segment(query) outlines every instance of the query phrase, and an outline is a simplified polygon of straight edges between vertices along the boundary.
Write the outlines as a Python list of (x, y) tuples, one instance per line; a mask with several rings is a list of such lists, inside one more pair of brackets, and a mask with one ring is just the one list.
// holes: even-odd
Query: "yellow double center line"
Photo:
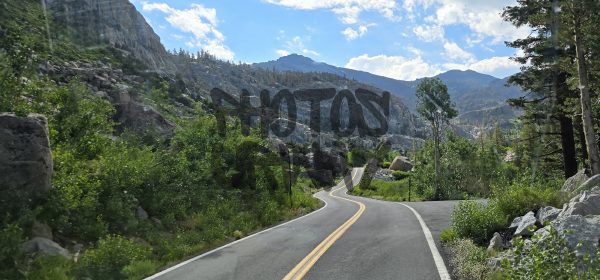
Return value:
[[(329, 192), (329, 196), (356, 203), (359, 207), (358, 211), (349, 219), (334, 231), (311, 251), (308, 255), (289, 272), (283, 279), (286, 280), (297, 280), (302, 279), (305, 275), (328, 249), (344, 234), (346, 230), (352, 226), (360, 217), (367, 207), (363, 203), (334, 195), (334, 193), (345, 187), (343, 186)], [(354, 184), (354, 175), (352, 178), (352, 184)]]

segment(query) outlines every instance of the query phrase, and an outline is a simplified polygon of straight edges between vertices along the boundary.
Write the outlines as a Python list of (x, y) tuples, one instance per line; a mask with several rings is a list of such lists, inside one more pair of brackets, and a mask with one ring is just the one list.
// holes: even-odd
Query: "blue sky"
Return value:
[(480, 1), (458, 0), (190, 0), (131, 0), (159, 36), (167, 49), (186, 49), (193, 52), (203, 49), (223, 59), (250, 63), (268, 61), (290, 53), (298, 53), (329, 64), (361, 70), (398, 79), (409, 80), (434, 75), (452, 69), (470, 69), (502, 78), (518, 71), (519, 65), (508, 59), (516, 51), (505, 46), (504, 41), (527, 36), (529, 31), (523, 28), (518, 29), (503, 21), (500, 16), (503, 6), (514, 5), (514, 0), (490, 0)]

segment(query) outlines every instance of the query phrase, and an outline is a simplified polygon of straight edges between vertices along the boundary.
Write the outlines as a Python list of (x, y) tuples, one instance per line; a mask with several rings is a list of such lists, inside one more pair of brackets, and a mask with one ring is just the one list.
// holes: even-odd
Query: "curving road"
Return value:
[(328, 192), (322, 191), (314, 195), (325, 202), (324, 207), (305, 216), (257, 233), (186, 261), (152, 276), (148, 279), (314, 279), (450, 279), (442, 258), (439, 253), (439, 232), (449, 224), (450, 216), (456, 201), (403, 203), (389, 202), (347, 195), (346, 185), (354, 185), (359, 182), (364, 170), (360, 168), (354, 168), (351, 175)]

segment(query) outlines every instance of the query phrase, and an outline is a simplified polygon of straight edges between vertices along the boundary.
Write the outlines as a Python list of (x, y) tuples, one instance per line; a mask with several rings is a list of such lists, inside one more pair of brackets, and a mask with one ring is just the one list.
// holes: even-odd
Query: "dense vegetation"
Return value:
[[(503, 18), (517, 26), (525, 26), (534, 30), (528, 37), (508, 42), (508, 46), (520, 49), (523, 54), (513, 58), (524, 65), (521, 71), (510, 78), (509, 82), (518, 85), (529, 93), (520, 98), (509, 100), (509, 104), (523, 109), (524, 115), (517, 120), (515, 129), (506, 134), (495, 132), (489, 137), (481, 137), (481, 148), (461, 149), (477, 143), (449, 144), (462, 142), (448, 138), (446, 145), (454, 147), (444, 152), (444, 156), (452, 157), (452, 150), (457, 150), (463, 157), (475, 153), (482, 160), (473, 162), (482, 169), (473, 173), (452, 172), (455, 187), (466, 186), (455, 182), (464, 182), (480, 195), (490, 194), (487, 203), (470, 201), (460, 202), (452, 216), (452, 227), (442, 232), (442, 240), (448, 244), (453, 256), (451, 260), (455, 275), (463, 279), (597, 279), (600, 274), (598, 270), (598, 256), (577, 257), (551, 226), (549, 236), (542, 240), (520, 240), (515, 241), (515, 258), (504, 259), (501, 271), (494, 271), (486, 265), (487, 260), (499, 252), (484, 250), (493, 233), (505, 231), (512, 219), (546, 205), (559, 207), (570, 198), (559, 191), (562, 182), (584, 167), (592, 175), (600, 173), (597, 138), (600, 133), (599, 126), (598, 90), (600, 83), (598, 56), (599, 32), (597, 24), (600, 19), (597, 12), (600, 7), (597, 1), (518, 1), (517, 5), (505, 8)], [(469, 161), (460, 160), (449, 163), (448, 170), (469, 170)]]
[[(220, 244), (317, 208), (319, 202), (311, 196), (309, 179), (300, 179), (295, 182), (290, 202), (287, 186), (288, 178), (278, 154), (271, 149), (267, 141), (255, 135), (241, 136), (239, 121), (231, 119), (226, 123), (226, 134), (218, 133), (219, 127), (207, 104), (191, 100), (185, 111), (186, 119), (169, 112), (177, 107), (170, 91), (176, 87), (171, 80), (148, 74), (142, 94), (169, 118), (177, 122), (177, 128), (171, 140), (126, 131), (119, 133), (115, 132), (114, 108), (106, 99), (96, 96), (81, 81), (60, 82), (38, 72), (38, 65), (72, 60), (95, 61), (100, 60), (138, 75), (144, 74), (134, 67), (137, 63), (106, 48), (89, 50), (80, 48), (65, 40), (54, 38), (54, 51), (49, 48), (39, 3), (34, 1), (10, 1), (2, 4), (0, 11), (0, 112), (13, 112), (23, 116), (29, 113), (40, 113), (48, 118), (54, 165), (53, 188), (44, 199), (30, 202), (17, 198), (0, 206), (0, 279), (78, 279), (88, 277), (92, 279), (139, 279), (170, 263), (198, 253)], [(83, 250), (75, 262), (60, 257), (40, 257), (32, 259), (19, 252), (22, 242), (29, 238), (29, 229), (34, 221), (47, 224), (53, 229), (54, 237), (69, 248), (82, 246)]]

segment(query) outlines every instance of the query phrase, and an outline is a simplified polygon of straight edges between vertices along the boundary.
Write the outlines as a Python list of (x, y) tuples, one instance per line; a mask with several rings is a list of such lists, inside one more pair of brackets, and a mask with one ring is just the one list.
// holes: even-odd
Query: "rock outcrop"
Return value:
[(80, 44), (87, 46), (94, 46), (100, 44), (108, 44), (114, 47), (126, 50), (132, 55), (151, 69), (160, 72), (170, 72), (174, 70), (174, 66), (160, 40), (151, 27), (130, 1), (126, 0), (45, 0), (55, 20), (67, 27), (71, 37)]
[[(535, 230), (535, 226), (537, 222), (537, 220), (534, 212), (530, 211), (525, 215), (520, 218), (516, 224), (517, 224), (516, 230), (515, 231), (514, 236), (531, 236)], [(511, 225), (515, 224), (515, 220)]]
[(29, 204), (39, 198), (44, 196), (51, 187), (51, 178), (53, 171), (53, 162), (49, 145), (47, 119), (41, 115), (33, 114), (26, 117), (21, 117), (8, 113), (0, 113), (0, 202), (1, 206), (12, 205), (22, 207)]

